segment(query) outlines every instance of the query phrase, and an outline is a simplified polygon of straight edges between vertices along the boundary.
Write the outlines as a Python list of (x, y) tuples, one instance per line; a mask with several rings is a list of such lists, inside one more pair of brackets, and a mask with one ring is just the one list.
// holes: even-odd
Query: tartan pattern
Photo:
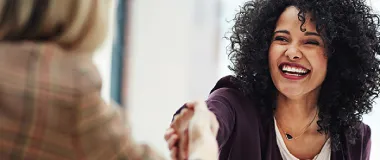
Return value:
[(41, 44), (30, 42), (22, 42), (18, 43), (2, 42), (0, 48), (0, 159), (5, 160), (9, 159), (14, 160), (89, 160), (106, 160), (110, 159), (125, 160), (140, 160), (163, 159), (146, 145), (138, 145), (131, 139), (128, 124), (124, 123), (119, 106), (105, 104), (100, 95), (102, 81), (97, 70), (92, 61), (92, 56), (88, 54), (82, 54), (68, 53), (53, 44)]

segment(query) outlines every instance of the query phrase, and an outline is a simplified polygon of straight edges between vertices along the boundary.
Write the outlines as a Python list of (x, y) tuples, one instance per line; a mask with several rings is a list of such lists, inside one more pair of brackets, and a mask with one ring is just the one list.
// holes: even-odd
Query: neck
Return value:
[[(276, 120), (284, 127), (288, 128), (292, 130), (299, 130), (299, 128), (305, 127), (312, 120), (316, 113), (318, 108), (317, 107), (317, 99), (318, 95), (316, 94), (312, 94), (305, 96), (301, 98), (297, 98), (291, 99), (280, 93), (277, 98), (277, 104), (275, 114)], [(316, 123), (317, 119), (316, 117), (316, 119), (310, 127), (316, 129), (317, 127)]]

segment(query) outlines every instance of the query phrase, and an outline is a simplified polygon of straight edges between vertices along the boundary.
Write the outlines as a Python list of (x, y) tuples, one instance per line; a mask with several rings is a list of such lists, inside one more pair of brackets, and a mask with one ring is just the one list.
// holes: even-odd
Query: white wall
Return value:
[(126, 99), (128, 110), (132, 121), (133, 134), (136, 139), (141, 142), (147, 142), (163, 153), (168, 157), (169, 153), (163, 137), (165, 131), (169, 126), (173, 113), (187, 101), (197, 99), (205, 99), (209, 91), (213, 86), (217, 79), (217, 52), (219, 40), (218, 31), (219, 26), (217, 18), (217, 0), (188, 0), (184, 1), (172, 0), (135, 0), (130, 2), (130, 13), (128, 45), (127, 51), (128, 55), (128, 74)]

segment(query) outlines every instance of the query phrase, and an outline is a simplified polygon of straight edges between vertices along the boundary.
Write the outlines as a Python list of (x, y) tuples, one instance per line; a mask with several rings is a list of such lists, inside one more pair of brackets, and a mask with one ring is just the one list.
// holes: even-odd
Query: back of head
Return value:
[(109, 9), (111, 0), (0, 0), (0, 41), (14, 42), (21, 41), (27, 41), (55, 43), (66, 50), (78, 52), (93, 52), (104, 40), (106, 35)]

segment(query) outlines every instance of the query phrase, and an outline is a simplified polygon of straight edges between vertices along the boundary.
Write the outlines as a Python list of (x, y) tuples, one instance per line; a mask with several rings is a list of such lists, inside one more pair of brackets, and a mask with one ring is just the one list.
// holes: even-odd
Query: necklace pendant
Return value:
[(292, 140), (293, 138), (293, 136), (289, 135), (291, 134), (285, 133), (285, 138), (286, 136), (287, 140)]

